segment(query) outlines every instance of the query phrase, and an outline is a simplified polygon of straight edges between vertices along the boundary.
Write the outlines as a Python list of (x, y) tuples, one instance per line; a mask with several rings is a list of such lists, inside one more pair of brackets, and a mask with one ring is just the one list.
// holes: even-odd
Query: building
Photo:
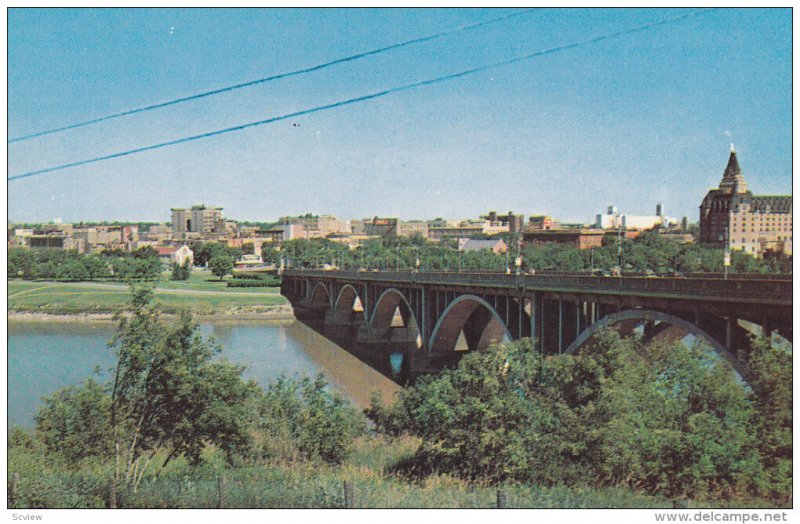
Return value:
[(247, 255), (243, 255), (240, 259), (236, 261), (234, 267), (237, 269), (245, 269), (259, 267), (263, 267), (264, 265), (263, 260), (261, 256), (257, 254), (249, 254)]
[(413, 221), (401, 222), (398, 224), (397, 235), (400, 236), (411, 237), (417, 235), (427, 239), (428, 233), (428, 224), (423, 221), (418, 221)]
[(656, 207), (656, 215), (635, 215), (619, 214), (615, 206), (608, 206), (606, 214), (596, 214), (595, 228), (600, 229), (633, 229), (642, 230), (651, 229), (655, 227), (665, 227), (669, 225), (671, 220), (662, 214), (662, 207), (659, 202)]
[(171, 254), (171, 261), (178, 264), (179, 266), (183, 266), (187, 261), (190, 267), (193, 265), (193, 252), (187, 245), (183, 245), (180, 247)]
[(488, 227), (494, 228), (513, 233), (521, 232), (524, 225), (524, 215), (516, 215), (510, 210), (507, 215), (498, 215), (496, 211), (491, 211), (486, 215), (481, 217), (489, 222)]
[(489, 250), (496, 254), (501, 254), (507, 252), (507, 244), (501, 239), (491, 239), (487, 240), (473, 239), (459, 239), (458, 246), (459, 251), (467, 252), (470, 251), (474, 251)]
[(377, 236), (384, 237), (398, 234), (398, 218), (386, 218), (374, 217), (372, 221), (364, 224), (364, 234), (368, 236)]
[(530, 216), (527, 228), (529, 230), (541, 231), (542, 230), (551, 230), (556, 228), (557, 224), (553, 220), (551, 216), (541, 215), (537, 215), (533, 216)]
[(440, 241), (446, 238), (468, 238), (483, 235), (485, 230), (484, 226), (473, 226), (440, 227), (428, 227), (428, 238), (433, 241)]
[(173, 234), (175, 238), (181, 238), (185, 237), (187, 233), (201, 233), (224, 232), (226, 229), (225, 222), (222, 213), (222, 207), (210, 207), (203, 204), (194, 206), (190, 209), (180, 208), (171, 208), (172, 215), (171, 220)]
[(775, 252), (792, 255), (792, 196), (755, 195), (749, 190), (739, 165), (736, 153), (732, 145), (729, 160), (718, 188), (712, 189), (707, 193), (700, 206), (700, 242), (721, 247), (726, 246), (732, 249), (739, 249), (760, 257), (766, 252)]
[(350, 223), (338, 219), (334, 216), (330, 215), (318, 215), (306, 214), (308, 215), (296, 217), (281, 217), (279, 221), (281, 225), (298, 225), (302, 227), (303, 231), (303, 238), (323, 238), (333, 234), (350, 233), (351, 229)]
[(528, 231), (523, 233), (523, 246), (538, 245), (548, 243), (559, 243), (573, 246), (582, 249), (587, 249), (602, 246), (602, 242), (605, 232), (599, 229), (564, 229), (562, 230), (552, 230)]

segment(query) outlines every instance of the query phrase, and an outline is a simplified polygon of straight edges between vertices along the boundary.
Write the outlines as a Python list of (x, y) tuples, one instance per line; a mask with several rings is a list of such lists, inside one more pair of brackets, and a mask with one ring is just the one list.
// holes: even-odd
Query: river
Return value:
[[(244, 376), (255, 380), (266, 387), (271, 380), (283, 375), (314, 375), (323, 372), (330, 383), (360, 408), (368, 407), (372, 391), (378, 391), (387, 402), (398, 389), (398, 385), (326, 338), (298, 321), (249, 321), (244, 322), (216, 321), (199, 323), (203, 336), (213, 336), (223, 347), (221, 357), (246, 366)], [(100, 380), (106, 380), (115, 362), (114, 351), (106, 346), (116, 330), (113, 322), (32, 322), (8, 321), (8, 426), (30, 428), (34, 425), (34, 416), (41, 404), (41, 398), (69, 385), (78, 384), (98, 371)]]

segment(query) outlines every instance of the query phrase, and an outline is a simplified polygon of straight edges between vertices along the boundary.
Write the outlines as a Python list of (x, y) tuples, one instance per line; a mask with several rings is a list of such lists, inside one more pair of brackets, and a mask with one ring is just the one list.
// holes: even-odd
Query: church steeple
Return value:
[(740, 168), (733, 144), (731, 144), (731, 150), (729, 160), (725, 170), (723, 178), (719, 185), (719, 189), (723, 190), (730, 193), (746, 193), (748, 190), (747, 184)]

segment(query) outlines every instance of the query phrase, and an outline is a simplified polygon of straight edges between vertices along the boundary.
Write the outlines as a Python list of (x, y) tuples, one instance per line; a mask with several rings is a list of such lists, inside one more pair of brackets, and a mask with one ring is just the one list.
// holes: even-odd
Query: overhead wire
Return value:
[(375, 99), (391, 94), (440, 83), (502, 66), (564, 51), (652, 29), (718, 10), (721, 8), (709, 8), (658, 21), (645, 24), (624, 30), (605, 34), (595, 37), (527, 54), (434, 78), (387, 89), (373, 93), (310, 108), (261, 120), (221, 129), (115, 153), (63, 164), (8, 177), (7, 181), (12, 181), (52, 172), (135, 154), (251, 128), (305, 115)]
[(215, 95), (290, 77), (306, 74), (336, 65), (387, 52), (393, 50), (434, 40), (456, 33), (473, 29), (497, 23), (535, 11), (542, 8), (530, 8), (495, 18), (465, 25), (426, 36), (408, 40), (368, 51), (362, 52), (312, 66), (235, 84), (199, 93), (110, 114), (63, 126), (40, 131), (8, 139), (9, 144), (79, 128), (122, 117), (167, 107)]

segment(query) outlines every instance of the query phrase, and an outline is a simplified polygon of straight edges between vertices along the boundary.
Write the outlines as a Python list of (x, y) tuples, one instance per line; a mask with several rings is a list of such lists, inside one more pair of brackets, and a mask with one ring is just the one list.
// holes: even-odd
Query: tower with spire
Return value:
[(733, 144), (731, 144), (730, 156), (722, 179), (719, 185), (719, 189), (723, 191), (727, 194), (738, 193), (748, 193), (748, 187), (740, 168), (736, 154), (735, 149)]
[(792, 196), (754, 195), (749, 189), (739, 164), (734, 146), (731, 144), (730, 156), (722, 178), (717, 189), (712, 189), (707, 193), (700, 206), (700, 243), (742, 250), (761, 257), (766, 251), (782, 252), (790, 255), (792, 251)]

